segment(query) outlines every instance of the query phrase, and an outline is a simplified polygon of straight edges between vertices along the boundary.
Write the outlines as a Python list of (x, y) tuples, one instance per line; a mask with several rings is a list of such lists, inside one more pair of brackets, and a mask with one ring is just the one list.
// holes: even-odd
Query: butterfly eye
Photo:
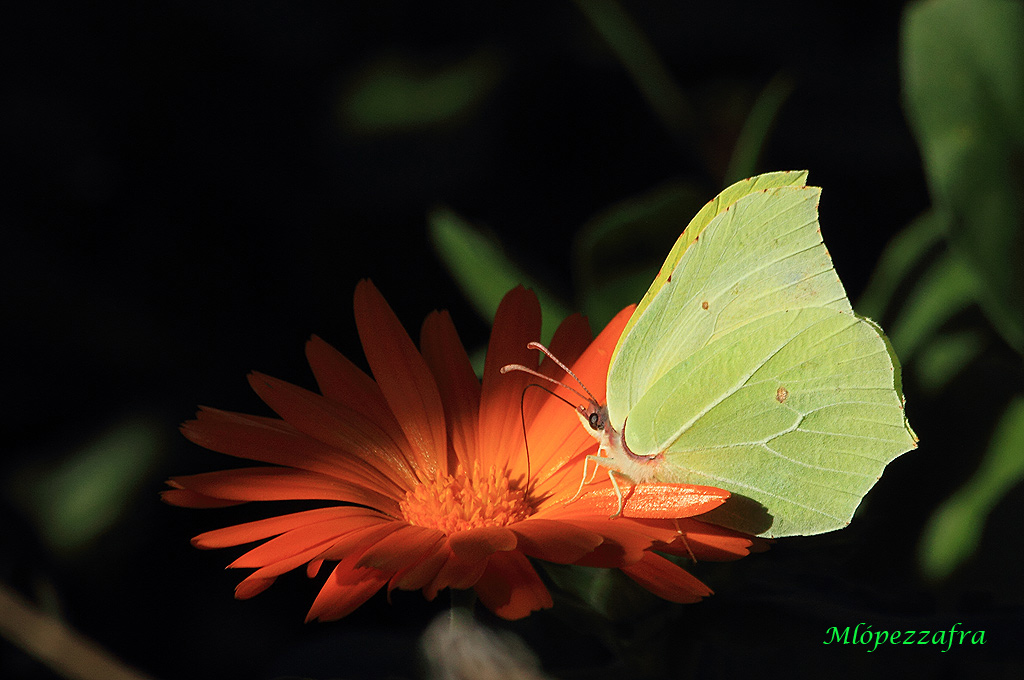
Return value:
[(600, 429), (600, 417), (599, 413), (595, 412), (590, 414), (588, 420), (589, 424), (592, 429), (596, 430)]

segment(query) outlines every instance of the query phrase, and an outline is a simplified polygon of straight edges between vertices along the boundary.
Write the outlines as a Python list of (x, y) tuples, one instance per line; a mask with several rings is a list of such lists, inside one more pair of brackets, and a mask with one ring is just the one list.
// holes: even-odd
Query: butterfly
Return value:
[(616, 473), (636, 484), (655, 481), (709, 486), (728, 490), (732, 498), (709, 520), (769, 537), (816, 534), (846, 527), (862, 499), (892, 460), (917, 446), (917, 438), (906, 419), (898, 359), (879, 326), (853, 310), (821, 237), (817, 213), (820, 188), (806, 186), (807, 171), (767, 173), (733, 184), (704, 206), (682, 232), (650, 287), (625, 326), (610, 360), (604, 405), (591, 398), (576, 409), (581, 422), (599, 442), (599, 453), (587, 458), (606, 468), (619, 495)]

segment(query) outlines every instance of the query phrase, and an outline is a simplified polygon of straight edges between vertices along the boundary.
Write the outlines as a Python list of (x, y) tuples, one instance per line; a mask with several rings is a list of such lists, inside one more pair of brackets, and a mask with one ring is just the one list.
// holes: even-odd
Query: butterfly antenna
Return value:
[[(585, 401), (592, 399), (568, 385), (562, 382), (540, 373), (522, 364), (508, 364), (499, 369), (501, 374), (505, 374), (514, 371), (520, 371), (562, 387), (572, 392)], [(577, 408), (569, 402), (567, 402), (575, 408)], [(549, 391), (553, 395), (555, 394)]]
[(562, 362), (547, 348), (539, 342), (533, 341), (526, 346), (530, 349), (535, 349), (540, 351), (551, 360), (576, 381), (584, 391), (591, 402), (597, 403), (597, 401), (586, 386), (576, 375), (571, 369)]
[(501, 375), (513, 371), (521, 371), (560, 386), (572, 392), (585, 401), (595, 404), (599, 403), (583, 382), (570, 369), (539, 342), (529, 342), (526, 347), (541, 351), (564, 371), (575, 380), (582, 389), (583, 393), (560, 381), (542, 374), (535, 370), (521, 364), (509, 364), (499, 368)]

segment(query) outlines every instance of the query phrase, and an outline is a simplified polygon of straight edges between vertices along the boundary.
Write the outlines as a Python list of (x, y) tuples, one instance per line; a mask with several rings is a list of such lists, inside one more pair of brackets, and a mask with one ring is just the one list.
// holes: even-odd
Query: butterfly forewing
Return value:
[(728, 187), (701, 208), (678, 238), (651, 285), (624, 329), (613, 355), (617, 353), (622, 341), (666, 282), (685, 252), (694, 240), (716, 216), (742, 197), (770, 188), (784, 186), (803, 186), (807, 177), (807, 171), (780, 171), (760, 175), (739, 181)]
[(715, 216), (693, 244), (682, 255), (664, 286), (658, 291), (628, 334), (621, 339), (608, 376), (608, 397), (611, 422), (620, 428), (633, 406), (649, 388), (677, 364), (721, 335), (778, 311), (820, 306), (851, 312), (850, 304), (820, 237), (816, 209), (820, 190), (813, 187), (776, 187), (746, 195)]

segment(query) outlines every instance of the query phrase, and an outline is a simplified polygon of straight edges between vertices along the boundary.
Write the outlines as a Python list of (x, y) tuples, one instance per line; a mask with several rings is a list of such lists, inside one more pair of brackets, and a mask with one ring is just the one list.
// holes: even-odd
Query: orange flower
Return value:
[[(256, 569), (236, 587), (237, 598), (250, 598), (270, 586), (279, 575), (304, 565), (312, 578), (326, 561), (337, 561), (306, 617), (328, 621), (348, 615), (380, 589), (420, 590), (431, 600), (442, 588), (474, 589), (482, 602), (500, 616), (512, 620), (553, 604), (549, 593), (527, 558), (619, 569), (652, 592), (676, 602), (692, 602), (711, 592), (702, 583), (651, 548), (708, 559), (734, 559), (746, 554), (753, 541), (749, 536), (687, 518), (720, 505), (728, 493), (708, 488), (653, 484), (635, 486), (620, 517), (610, 518), (619, 504), (606, 479), (575, 501), (585, 456), (597, 446), (567, 405), (539, 390), (523, 391), (531, 378), (523, 373), (500, 375), (500, 367), (511, 362), (537, 367), (537, 355), (525, 346), (540, 335), (540, 310), (534, 295), (519, 287), (505, 297), (496, 315), (482, 382), (476, 378), (447, 312), (433, 313), (424, 322), (419, 352), (373, 284), (365, 280), (356, 287), (354, 316), (373, 379), (316, 336), (307, 344), (306, 353), (321, 395), (256, 372), (249, 376), (253, 389), (282, 419), (203, 408), (181, 430), (193, 442), (221, 453), (271, 464), (172, 478), (162, 498), (172, 504), (193, 507), (218, 507), (260, 500), (327, 500), (338, 504), (205, 532), (192, 540), (198, 548), (220, 548), (264, 540), (228, 566)], [(609, 354), (631, 310), (624, 310), (591, 345), (586, 321), (577, 315), (563, 323), (550, 346), (591, 386), (604, 386)], [(547, 360), (537, 369), (552, 376), (559, 370)], [(529, 454), (522, 434), (525, 419)]]

